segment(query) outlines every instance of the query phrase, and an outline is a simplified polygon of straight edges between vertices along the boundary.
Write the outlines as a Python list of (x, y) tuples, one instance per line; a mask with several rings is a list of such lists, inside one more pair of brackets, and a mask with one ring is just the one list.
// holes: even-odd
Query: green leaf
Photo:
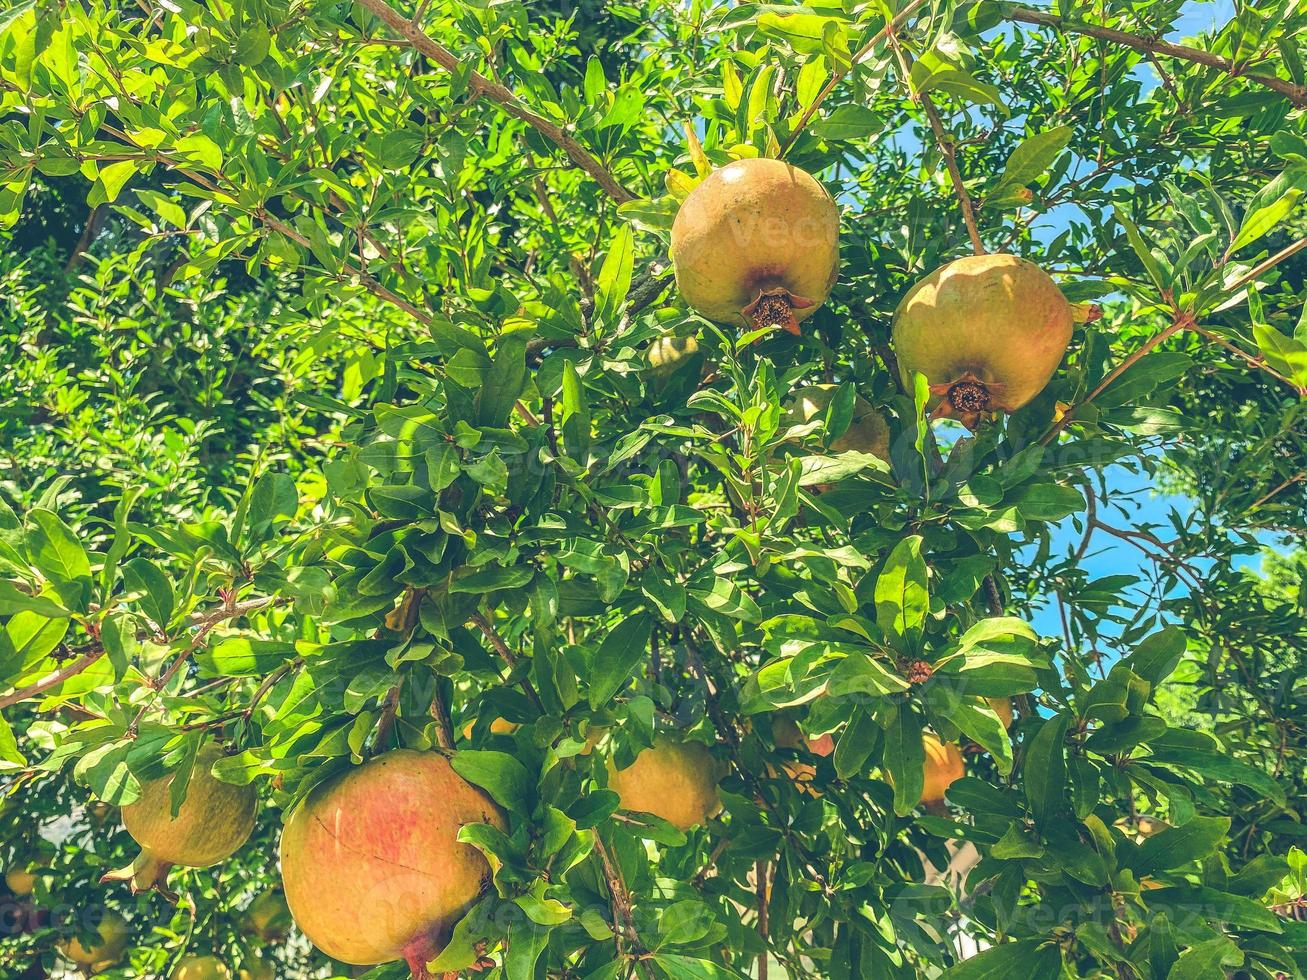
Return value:
[(1254, 337), (1268, 365), (1291, 379), (1297, 387), (1307, 388), (1307, 344), (1287, 335), (1268, 325), (1260, 323), (1253, 323)]
[(90, 564), (85, 548), (69, 526), (54, 512), (36, 507), (29, 514), (32, 523), (28, 528), (26, 539), (27, 551), (32, 562), (51, 583), (65, 606), (75, 612), (85, 612), (88, 607), (92, 586)]
[(634, 669), (648, 655), (653, 623), (648, 613), (640, 613), (625, 619), (607, 634), (594, 655), (589, 690), (589, 705), (596, 710), (603, 706), (631, 680)]
[(887, 635), (905, 645), (912, 644), (919, 637), (929, 605), (926, 565), (921, 555), (922, 537), (914, 535), (900, 541), (891, 553), (875, 582), (875, 599), (877, 623)]
[(1003, 173), (985, 201), (1001, 198), (1007, 191), (1019, 189), (1033, 182), (1050, 168), (1069, 143), (1074, 131), (1070, 126), (1059, 126), (1027, 138), (1010, 155)]
[(1262, 237), (1276, 227), (1296, 208), (1302, 195), (1307, 188), (1307, 167), (1292, 167), (1279, 174), (1260, 190), (1250, 203), (1238, 232), (1227, 249), (1227, 254), (1232, 254)]
[(1065, 750), (1066, 735), (1070, 720), (1066, 713), (1061, 713), (1044, 721), (1029, 742), (1022, 763), (1022, 787), (1037, 825), (1045, 826), (1066, 808), (1067, 772)]
[(456, 772), (468, 781), (484, 789), (496, 802), (509, 811), (528, 812), (535, 795), (531, 777), (524, 765), (513, 756), (500, 752), (480, 750), (460, 750), (452, 756), (451, 763)]
[(634, 255), (634, 240), (630, 227), (623, 225), (617, 229), (596, 280), (595, 318), (602, 327), (613, 330), (618, 324), (631, 284)]
[(1195, 817), (1182, 826), (1170, 828), (1144, 840), (1130, 863), (1138, 878), (1181, 867), (1212, 854), (1229, 832), (1232, 820), (1228, 817)]
[(23, 768), (27, 767), (27, 761), (19, 749), (13, 731), (6, 720), (0, 715), (0, 772)]
[(221, 640), (206, 649), (201, 649), (193, 655), (202, 675), (210, 677), (233, 676), (265, 676), (296, 656), (293, 644), (282, 641), (260, 639), (246, 636), (232, 636)]
[(1124, 663), (1136, 674), (1156, 687), (1176, 669), (1186, 650), (1187, 638), (1183, 630), (1175, 626), (1168, 626), (1142, 640)]
[(884, 118), (869, 108), (857, 105), (845, 105), (837, 108), (827, 115), (813, 122), (808, 128), (811, 133), (824, 139), (835, 141), (849, 141), (862, 139), (882, 131), (886, 127)]
[(889, 713), (884, 730), (884, 767), (894, 783), (894, 811), (900, 817), (911, 813), (920, 801), (924, 786), (925, 752), (923, 742), (923, 720), (908, 704), (896, 705)]
[(743, 980), (743, 975), (725, 966), (717, 964), (711, 961), (687, 956), (659, 953), (651, 958), (671, 980)]
[(1175, 962), (1167, 975), (1167, 980), (1223, 980), (1228, 975), (1224, 967), (1241, 967), (1244, 962), (1244, 953), (1229, 939), (1223, 936), (1199, 943), (1182, 953)]
[(948, 969), (941, 976), (941, 980), (1055, 980), (1062, 975), (1062, 953), (1056, 944), (1042, 945), (1044, 940), (1036, 939), (1004, 944), (980, 952)]

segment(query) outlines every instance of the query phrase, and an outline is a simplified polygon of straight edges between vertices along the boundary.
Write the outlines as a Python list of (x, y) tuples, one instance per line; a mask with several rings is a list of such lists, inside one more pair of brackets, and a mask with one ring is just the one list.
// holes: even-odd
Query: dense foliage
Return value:
[[(1177, 0), (1061, 0), (1040, 11), (997, 0), (786, 5), (439, 4), (30, 0), (0, 9), (0, 348), (8, 355), (0, 380), (0, 865), (11, 874), (0, 913), (0, 975), (56, 977), (105, 922), (126, 922), (118, 955), (85, 964), (112, 977), (171, 977), (187, 957), (216, 955), (233, 976), (360, 976), (257, 911), (278, 886), (281, 824), (313, 792), (397, 747), (437, 753), (503, 809), (503, 829), (469, 822), (460, 837), (487, 858), (484, 893), (442, 947), (368, 972), (620, 978), (829, 977), (1301, 977), (1307, 970), (1307, 657), (1307, 314), (1307, 240), (1297, 206), (1307, 184), (1302, 4), (1241, 2), (1227, 25), (1177, 48), (1162, 41), (1187, 5)], [(677, 293), (667, 245), (677, 207), (715, 167), (778, 156), (820, 178), (841, 210), (839, 281), (797, 333), (705, 321)], [(1016, 252), (1054, 275), (1080, 320), (1060, 369), (1033, 402), (968, 429), (931, 415), (930, 379), (900, 372), (891, 320), (907, 291), (938, 266), (971, 252)], [(256, 789), (263, 803), (252, 835), (228, 861), (168, 876), (179, 901), (97, 881), (137, 851), (117, 814), (167, 774), (180, 808), (201, 748), (218, 743), (217, 779)], [(721, 812), (682, 822), (619, 808), (616, 773), (670, 734), (710, 749)], [(967, 774), (931, 801), (923, 761), (938, 740), (961, 746)], [(888, 451), (846, 450), (857, 394), (888, 424)], [(794, 414), (794, 391), (817, 382), (840, 387), (810, 419)], [(1140, 552), (1142, 572), (1094, 570), (1107, 544)], [(385, 882), (358, 882), (359, 907), (392, 916)], [(1141, 509), (1137, 487), (1171, 489), (1182, 505)]]

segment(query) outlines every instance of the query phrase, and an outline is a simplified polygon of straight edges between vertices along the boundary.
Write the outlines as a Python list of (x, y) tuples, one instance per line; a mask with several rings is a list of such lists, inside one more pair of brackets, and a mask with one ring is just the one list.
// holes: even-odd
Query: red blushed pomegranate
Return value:
[(174, 818), (171, 811), (171, 788), (174, 774), (143, 784), (139, 800), (121, 809), (124, 826), (142, 850), (132, 865), (105, 875), (101, 881), (130, 880), (133, 893), (154, 889), (174, 902), (177, 897), (166, 889), (167, 873), (172, 866), (209, 867), (230, 857), (246, 842), (253, 828), (258, 798), (253, 786), (239, 786), (221, 782), (212, 775), (212, 766), (222, 755), (221, 748), (209, 743), (197, 753), (184, 802)]
[(405, 959), (415, 978), (428, 978), (426, 964), (443, 950), (457, 921), (468, 911), (488, 884), (490, 869), (480, 851), (457, 841), (457, 834), (466, 824), (487, 823), (505, 829), (505, 820), (488, 796), (462, 779), (441, 754), (397, 749), (380, 756), (338, 778), (314, 788), (287, 820), (281, 842), (281, 869), (286, 899), (298, 928), (324, 953), (350, 965), (371, 965)]
[(745, 158), (714, 171), (689, 194), (676, 214), (671, 235), (671, 253), (680, 292), (691, 307), (710, 320), (759, 328), (776, 326), (798, 335), (800, 323), (825, 301), (838, 275), (839, 211), (831, 196), (811, 175), (779, 160)]
[(1033, 263), (1011, 255), (997, 254), (964, 257), (937, 269), (911, 289), (897, 308), (893, 323), (893, 338), (903, 381), (911, 389), (913, 374), (918, 371), (929, 380), (935, 417), (954, 416), (973, 430), (987, 413), (1015, 411), (1030, 402), (1045, 388), (1064, 355), (1073, 332), (1074, 310), (1052, 279)]

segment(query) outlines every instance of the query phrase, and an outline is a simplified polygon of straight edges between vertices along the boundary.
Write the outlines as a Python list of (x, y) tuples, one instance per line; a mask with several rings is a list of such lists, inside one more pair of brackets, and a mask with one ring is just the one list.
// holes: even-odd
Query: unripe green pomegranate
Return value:
[(610, 760), (608, 767), (608, 787), (619, 794), (621, 808), (628, 811), (650, 813), (685, 831), (704, 823), (721, 809), (717, 786), (717, 764), (706, 745), (698, 742), (683, 742), (661, 735), (652, 746), (641, 751), (630, 766), (619, 771)]
[(187, 956), (178, 963), (171, 975), (171, 980), (231, 980), (232, 976), (231, 972), (224, 962), (213, 956)]
[[(828, 446), (830, 453), (840, 453), (852, 451), (870, 454), (887, 461), (889, 457), (889, 427), (879, 413), (861, 396), (855, 396), (853, 412), (848, 428)], [(831, 401), (838, 390), (838, 385), (822, 384), (800, 388), (794, 394), (791, 406), (786, 413), (784, 424), (790, 426), (806, 423), (825, 415)]]
[(112, 910), (106, 910), (95, 928), (99, 939), (89, 947), (84, 946), (80, 939), (74, 936), (59, 944), (59, 948), (66, 958), (89, 972), (99, 972), (117, 963), (122, 957), (127, 945), (130, 929), (125, 919)]
[(1026, 405), (1042, 391), (1061, 362), (1073, 332), (1074, 309), (1051, 278), (1034, 264), (1010, 254), (966, 256), (936, 270), (909, 290), (895, 313), (892, 335), (903, 380), (910, 389), (914, 372), (923, 373), (929, 382), (935, 417), (954, 416), (973, 429), (987, 412), (1012, 412)]
[(487, 795), (461, 778), (442, 754), (395, 749), (313, 789), (287, 820), (281, 842), (281, 871), (286, 898), (298, 928), (325, 954), (351, 965), (371, 965), (404, 959), (416, 978), (429, 977), (424, 965), (444, 948), (455, 924), (479, 898), (491, 872), (480, 851), (456, 840), (460, 829), (467, 824), (488, 823), (504, 830), (506, 821)]
[(246, 930), (268, 943), (274, 943), (284, 939), (289, 933), (292, 923), (290, 912), (286, 900), (280, 891), (275, 890), (263, 893), (252, 902), (245, 912), (244, 923)]
[(646, 359), (649, 366), (649, 372), (655, 382), (665, 382), (700, 352), (697, 338), (691, 335), (679, 336), (668, 334), (657, 338), (651, 342), (646, 351)]
[(689, 193), (679, 209), (671, 232), (671, 255), (680, 292), (690, 306), (709, 320), (758, 328), (777, 326), (798, 335), (800, 323), (825, 301), (838, 275), (839, 210), (828, 192), (809, 174), (778, 159), (743, 159), (714, 171)]
[(239, 980), (277, 980), (276, 971), (273, 965), (265, 960), (257, 959), (251, 959), (240, 969), (238, 976)]
[(212, 775), (212, 766), (223, 754), (216, 745), (206, 744), (197, 754), (184, 801), (175, 818), (171, 811), (171, 786), (175, 773), (143, 784), (139, 800), (121, 809), (125, 828), (142, 849), (134, 864), (104, 876), (101, 881), (130, 880), (133, 894), (152, 889), (175, 901), (175, 896), (166, 889), (167, 874), (171, 866), (208, 867), (227, 859), (246, 842), (253, 828), (258, 797), (253, 786), (239, 786), (221, 782)]

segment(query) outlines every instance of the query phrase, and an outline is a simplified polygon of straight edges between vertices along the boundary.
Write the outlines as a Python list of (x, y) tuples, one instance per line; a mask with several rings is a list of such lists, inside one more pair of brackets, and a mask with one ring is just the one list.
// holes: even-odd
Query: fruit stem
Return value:
[(176, 904), (179, 896), (167, 888), (167, 875), (173, 865), (154, 856), (148, 850), (142, 849), (131, 865), (103, 875), (100, 883), (123, 881), (129, 881), (133, 895), (153, 890), (157, 892), (169, 902)]

